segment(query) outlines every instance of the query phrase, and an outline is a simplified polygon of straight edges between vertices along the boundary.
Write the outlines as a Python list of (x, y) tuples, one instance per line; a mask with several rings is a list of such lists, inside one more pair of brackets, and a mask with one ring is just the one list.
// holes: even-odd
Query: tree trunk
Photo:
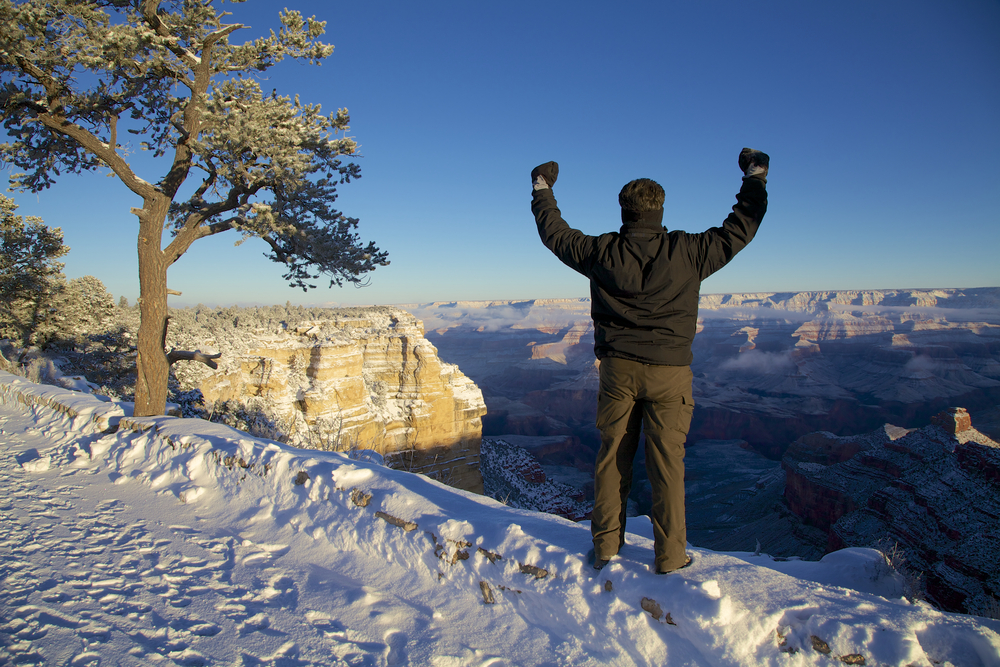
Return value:
[(137, 345), (137, 371), (134, 416), (152, 416), (165, 414), (169, 366), (164, 348), (167, 320), (167, 261), (161, 248), (163, 227), (170, 201), (163, 196), (147, 201), (140, 215), (140, 231), (138, 239), (138, 260), (140, 291), (140, 323)]

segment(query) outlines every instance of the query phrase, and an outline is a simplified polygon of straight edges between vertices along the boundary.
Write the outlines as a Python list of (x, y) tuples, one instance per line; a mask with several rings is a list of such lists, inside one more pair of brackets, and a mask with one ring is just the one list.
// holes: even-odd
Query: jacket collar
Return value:
[(648, 230), (663, 231), (662, 225), (663, 209), (654, 211), (638, 211), (622, 209), (621, 215), (623, 227), (629, 231)]

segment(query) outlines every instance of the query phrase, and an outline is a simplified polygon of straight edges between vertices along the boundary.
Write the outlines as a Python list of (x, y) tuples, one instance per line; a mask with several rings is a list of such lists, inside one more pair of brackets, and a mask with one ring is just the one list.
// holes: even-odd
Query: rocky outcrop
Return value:
[(830, 474), (830, 466), (848, 461), (861, 452), (871, 449), (905, 435), (908, 431), (888, 424), (874, 432), (858, 436), (840, 437), (828, 432), (816, 432), (801, 437), (788, 448), (781, 462), (786, 474), (784, 496), (791, 510), (807, 524), (828, 531), (844, 515), (857, 509), (857, 504), (851, 493), (850, 484), (838, 475)]
[(511, 444), (501, 439), (487, 438), (483, 440), (481, 462), (486, 494), (511, 507), (555, 514), (576, 521), (586, 518), (592, 509), (592, 504), (585, 501), (583, 494), (568, 485), (548, 479), (544, 470), (535, 457), (523, 448)]
[(485, 404), (480, 389), (454, 365), (440, 361), (435, 348), (425, 339), (421, 323), (412, 315), (399, 309), (354, 310), (330, 319), (298, 323), (287, 330), (254, 337), (245, 350), (225, 355), (220, 371), (201, 380), (200, 387), (207, 403), (232, 400), (246, 404), (261, 401), (282, 425), (292, 445), (325, 449), (372, 449), (384, 455), (394, 467), (427, 474), (456, 487), (481, 493), (483, 489), (479, 466), (480, 445)]
[(973, 428), (967, 411), (956, 407), (935, 416), (931, 425), (913, 431), (888, 425), (872, 433), (854, 437), (838, 437), (828, 433), (809, 434), (790, 446), (781, 462), (787, 474), (785, 496), (789, 508), (806, 524), (826, 531), (828, 552), (848, 546), (869, 546), (883, 539), (900, 544), (912, 569), (923, 574), (929, 600), (948, 610), (984, 614), (1000, 595), (1000, 471), (1000, 445)]

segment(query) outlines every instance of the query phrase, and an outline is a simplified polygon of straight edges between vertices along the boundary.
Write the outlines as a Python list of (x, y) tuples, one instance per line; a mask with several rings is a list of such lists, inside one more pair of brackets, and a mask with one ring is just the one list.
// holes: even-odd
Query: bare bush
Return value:
[(901, 576), (903, 583), (903, 596), (912, 603), (919, 601), (925, 601), (925, 585), (923, 573), (913, 570), (909, 565), (905, 551), (896, 541), (883, 537), (870, 546), (883, 557), (872, 576), (873, 580), (877, 580), (895, 573)]

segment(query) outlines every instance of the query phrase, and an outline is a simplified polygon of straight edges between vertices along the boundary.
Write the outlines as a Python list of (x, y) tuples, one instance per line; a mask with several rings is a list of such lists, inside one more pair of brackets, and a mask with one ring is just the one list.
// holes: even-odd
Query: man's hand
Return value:
[(538, 190), (548, 188), (554, 185), (558, 176), (559, 168), (557, 162), (551, 161), (535, 167), (531, 173), (531, 177), (534, 190)]
[(766, 182), (769, 165), (769, 156), (764, 152), (744, 147), (739, 156), (739, 167), (747, 177), (755, 177)]

